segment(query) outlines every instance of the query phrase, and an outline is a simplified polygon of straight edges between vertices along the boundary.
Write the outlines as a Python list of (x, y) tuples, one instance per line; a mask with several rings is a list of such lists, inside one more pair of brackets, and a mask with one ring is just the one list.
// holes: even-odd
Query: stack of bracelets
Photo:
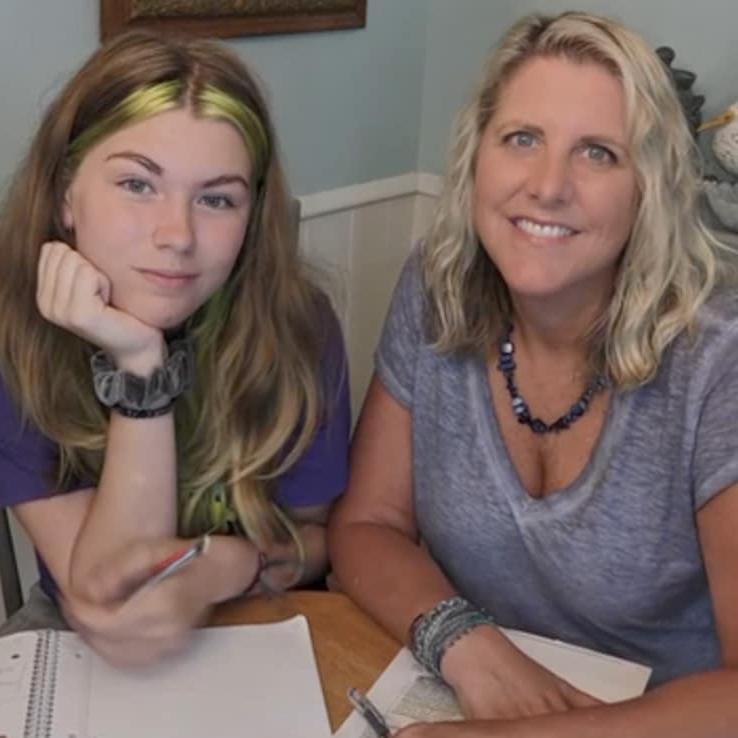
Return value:
[(442, 678), (440, 667), (445, 652), (464, 635), (480, 625), (495, 625), (495, 621), (489, 613), (475, 607), (459, 595), (441, 602), (429, 611), (416, 617), (410, 627), (409, 645), (411, 651), (418, 662), (437, 677)]

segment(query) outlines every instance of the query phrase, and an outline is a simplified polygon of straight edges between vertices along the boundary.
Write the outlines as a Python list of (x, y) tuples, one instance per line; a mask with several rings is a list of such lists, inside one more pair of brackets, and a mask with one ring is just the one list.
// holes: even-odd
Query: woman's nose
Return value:
[(572, 173), (569, 158), (564, 154), (549, 150), (544, 150), (530, 162), (530, 169), (528, 175), (528, 193), (541, 204), (549, 207), (566, 203), (571, 198), (573, 191)]
[(171, 198), (162, 202), (157, 213), (153, 236), (155, 246), (159, 248), (168, 248), (182, 252), (190, 250), (194, 245), (194, 230), (192, 220), (192, 212), (189, 201)]

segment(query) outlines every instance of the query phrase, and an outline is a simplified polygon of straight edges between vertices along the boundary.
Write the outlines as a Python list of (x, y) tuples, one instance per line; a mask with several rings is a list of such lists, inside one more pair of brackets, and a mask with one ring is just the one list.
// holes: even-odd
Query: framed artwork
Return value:
[(366, 23), (366, 0), (100, 0), (101, 36), (104, 40), (127, 28), (144, 27), (167, 29), (200, 36), (223, 37), (333, 30), (364, 27)]

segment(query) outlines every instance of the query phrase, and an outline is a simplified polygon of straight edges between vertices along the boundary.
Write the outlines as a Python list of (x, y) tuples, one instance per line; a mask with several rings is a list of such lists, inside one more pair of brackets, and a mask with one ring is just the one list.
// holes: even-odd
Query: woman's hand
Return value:
[(163, 337), (161, 331), (140, 321), (132, 316), (111, 306), (111, 285), (109, 279), (80, 254), (65, 243), (51, 240), (42, 246), (38, 268), (37, 301), (39, 312), (49, 321), (66, 329), (110, 354), (118, 367), (125, 366), (135, 371), (138, 364), (147, 364), (158, 355), (160, 362), (163, 349)]
[(597, 699), (578, 690), (525, 655), (507, 639), (501, 631), (489, 626), (482, 626), (473, 630), (450, 647), (442, 659), (441, 668), (444, 678), (454, 690), (464, 714), (469, 719), (494, 719), (501, 720), (528, 717), (600, 704)]
[(414, 723), (393, 734), (393, 738), (503, 738), (504, 734), (495, 730), (492, 723), (486, 723), (482, 731), (472, 724), (461, 722), (444, 722), (442, 723)]

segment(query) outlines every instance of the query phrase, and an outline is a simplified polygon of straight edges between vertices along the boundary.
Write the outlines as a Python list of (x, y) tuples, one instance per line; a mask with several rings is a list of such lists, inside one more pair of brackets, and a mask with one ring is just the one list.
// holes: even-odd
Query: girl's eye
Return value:
[(120, 182), (119, 186), (123, 189), (134, 194), (145, 194), (153, 191), (152, 186), (144, 180), (135, 178), (129, 178)]
[(508, 143), (517, 148), (530, 148), (534, 146), (536, 142), (536, 137), (531, 133), (524, 131), (517, 131), (505, 137), (505, 142)]
[(218, 194), (205, 194), (200, 197), (200, 202), (209, 208), (216, 209), (229, 209), (234, 207), (234, 202), (229, 196)]
[(604, 164), (617, 163), (617, 158), (614, 153), (607, 148), (603, 146), (595, 144), (588, 144), (585, 150), (586, 157), (595, 163)]

